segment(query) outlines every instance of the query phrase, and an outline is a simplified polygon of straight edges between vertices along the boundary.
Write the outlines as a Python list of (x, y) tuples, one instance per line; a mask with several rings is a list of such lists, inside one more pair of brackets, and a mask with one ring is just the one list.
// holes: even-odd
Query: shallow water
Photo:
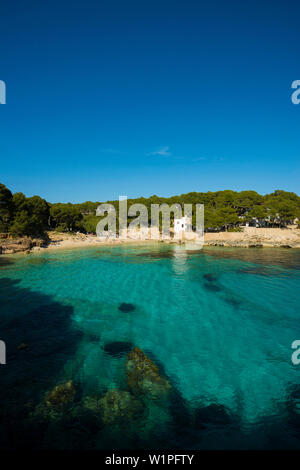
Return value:
[[(7, 344), (7, 364), (0, 367), (1, 390), (0, 443), (1, 448), (21, 447), (48, 448), (179, 448), (183, 449), (240, 448), (300, 448), (300, 418), (298, 405), (300, 396), (300, 367), (291, 363), (291, 343), (300, 337), (299, 304), (300, 250), (275, 249), (209, 248), (195, 252), (187, 252), (179, 246), (153, 245), (102, 247), (1, 257), (0, 270), (0, 337)], [(169, 400), (143, 401), (144, 414), (137, 419), (111, 426), (103, 426), (96, 414), (82, 412), (82, 405), (86, 397), (101, 396), (112, 388), (127, 390), (125, 364), (128, 351), (135, 346), (140, 347), (157, 365), (173, 387)], [(74, 382), (77, 392), (72, 410), (67, 410), (65, 420), (39, 419), (34, 412), (49, 389), (70, 379)], [(28, 347), (17, 349), (24, 342)]]

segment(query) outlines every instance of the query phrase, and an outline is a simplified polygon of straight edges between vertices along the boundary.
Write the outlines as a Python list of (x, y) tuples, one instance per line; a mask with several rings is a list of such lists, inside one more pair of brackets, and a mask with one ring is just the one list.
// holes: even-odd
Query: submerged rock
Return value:
[(170, 391), (171, 387), (167, 380), (160, 376), (158, 367), (146, 355), (142, 350), (137, 347), (128, 354), (126, 363), (127, 383), (130, 389), (136, 394), (144, 394), (151, 398), (157, 398), (161, 397)]
[(267, 270), (268, 268), (264, 266), (260, 266), (262, 267), (248, 268), (242, 268), (237, 270), (237, 273), (246, 274), (260, 275), (264, 276), (268, 276), (272, 277), (272, 272), (270, 271), (269, 273)]
[(73, 404), (76, 391), (74, 386), (72, 380), (71, 380), (63, 384), (58, 385), (50, 391), (46, 393), (44, 400), (38, 404), (35, 408), (30, 414), (30, 418), (36, 422), (50, 422), (48, 421), (56, 422), (61, 421), (64, 419), (66, 408), (70, 411), (67, 406)]
[[(157, 259), (173, 258), (174, 256), (174, 252), (172, 251), (162, 251), (160, 252), (153, 252), (141, 253), (137, 254), (137, 256), (154, 258)], [(167, 243), (170, 243), (170, 241), (167, 241)]]
[(215, 425), (220, 425), (224, 426), (230, 424), (232, 420), (225, 406), (218, 404), (210, 404), (210, 405), (197, 409), (195, 415), (195, 424), (200, 426), (212, 424)]
[(64, 406), (73, 402), (76, 392), (72, 380), (71, 380), (63, 384), (58, 385), (52, 390), (46, 394), (45, 401), (46, 406), (53, 408), (60, 409), (64, 407)]
[(106, 424), (113, 424), (122, 421), (129, 421), (138, 417), (143, 411), (143, 407), (142, 403), (132, 396), (130, 392), (114, 389), (108, 391), (101, 399), (97, 401), (96, 408), (100, 410), (103, 423)]
[(110, 355), (114, 357), (120, 357), (127, 353), (131, 350), (133, 346), (132, 343), (128, 342), (118, 341), (113, 341), (115, 342), (110, 342), (105, 344), (104, 349), (105, 352)]
[(215, 282), (217, 281), (217, 277), (213, 274), (209, 273), (207, 273), (203, 275), (203, 277), (206, 281), (211, 282)]
[(216, 292), (218, 292), (222, 290), (219, 286), (211, 282), (209, 283), (205, 282), (207, 283), (204, 283), (204, 287), (208, 290)]
[(121, 303), (119, 306), (119, 310), (126, 313), (130, 312), (134, 310), (135, 310), (135, 305), (130, 303)]
[(99, 402), (100, 398), (96, 396), (86, 396), (83, 401), (83, 407), (93, 412), (99, 412), (100, 410), (100, 404)]
[(242, 303), (241, 301), (233, 297), (230, 297), (228, 296), (224, 298), (224, 301), (230, 305), (231, 305), (235, 308), (239, 308)]

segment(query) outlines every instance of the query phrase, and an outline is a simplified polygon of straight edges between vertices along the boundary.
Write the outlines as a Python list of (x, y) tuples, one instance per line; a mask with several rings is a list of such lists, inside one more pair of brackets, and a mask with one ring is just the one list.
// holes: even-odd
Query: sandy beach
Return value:
[[(284, 229), (276, 228), (263, 228), (245, 227), (243, 232), (227, 232), (205, 233), (204, 238), (204, 246), (241, 247), (281, 247), (300, 248), (300, 230), (295, 228)], [(134, 238), (127, 238), (126, 240), (116, 239), (111, 239), (101, 240), (96, 235), (72, 234), (49, 232), (48, 234), (50, 242), (46, 249), (53, 250), (78, 248), (94, 246), (99, 246), (129, 244), (133, 244), (158, 243), (162, 242), (167, 243), (179, 243), (172, 239), (166, 240), (154, 240), (148, 239), (138, 240)], [(39, 247), (33, 247), (33, 251), (43, 249)]]
[[(52, 250), (71, 249), (87, 247), (98, 246), (110, 246), (126, 244), (135, 244), (142, 243), (144, 244), (148, 242), (155, 243), (155, 240), (144, 240), (128, 239), (124, 240), (118, 239), (106, 239), (102, 240), (95, 235), (86, 235), (78, 233), (73, 235), (62, 233), (49, 232), (48, 234), (50, 242), (46, 248), (48, 250)], [(33, 247), (33, 252), (44, 248), (37, 247)]]

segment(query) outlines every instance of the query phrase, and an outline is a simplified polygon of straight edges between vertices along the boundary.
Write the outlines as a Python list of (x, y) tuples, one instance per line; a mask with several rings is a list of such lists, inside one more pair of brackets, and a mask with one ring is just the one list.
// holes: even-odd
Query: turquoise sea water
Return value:
[[(207, 248), (194, 252), (187, 251), (180, 247), (154, 244), (131, 247), (118, 246), (46, 252), (0, 258), (0, 337), (7, 345), (7, 364), (0, 367), (1, 390), (0, 443), (1, 448), (22, 447), (51, 448), (168, 448), (197, 449), (250, 448), (300, 448), (299, 414), (300, 392), (300, 367), (291, 363), (291, 343), (300, 337), (300, 250), (277, 249)], [(86, 397), (100, 396), (112, 388), (126, 390), (125, 360), (127, 352), (137, 345), (157, 364), (172, 386), (172, 396), (168, 402), (144, 404), (146, 411), (140, 419), (105, 427), (99, 424), (96, 416), (84, 416), (81, 405)], [(69, 411), (65, 421), (34, 420), (34, 411), (49, 389), (70, 379), (74, 382), (77, 392), (73, 413)], [(122, 303), (132, 303), (133, 311), (125, 312), (119, 308)], [(17, 349), (21, 343), (27, 343), (27, 348)]]

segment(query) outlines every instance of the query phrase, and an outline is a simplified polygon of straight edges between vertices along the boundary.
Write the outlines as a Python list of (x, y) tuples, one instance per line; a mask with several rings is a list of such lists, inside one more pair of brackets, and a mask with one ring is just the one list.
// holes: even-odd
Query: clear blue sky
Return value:
[(76, 202), (114, 199), (123, 194), (133, 197), (155, 195), (167, 196), (193, 191), (254, 189), (263, 194), (280, 188), (300, 194), (299, 180), (300, 134), (300, 107), (291, 103), (291, 82), (300, 78), (300, 7), (298, 2), (278, 1), (155, 1), (103, 1), (99, 0), (69, 1), (7, 0), (0, 3), (0, 78), (7, 84), (7, 105), (0, 105), (0, 180), (14, 192), (21, 191), (28, 196), (37, 194), (52, 202)]

